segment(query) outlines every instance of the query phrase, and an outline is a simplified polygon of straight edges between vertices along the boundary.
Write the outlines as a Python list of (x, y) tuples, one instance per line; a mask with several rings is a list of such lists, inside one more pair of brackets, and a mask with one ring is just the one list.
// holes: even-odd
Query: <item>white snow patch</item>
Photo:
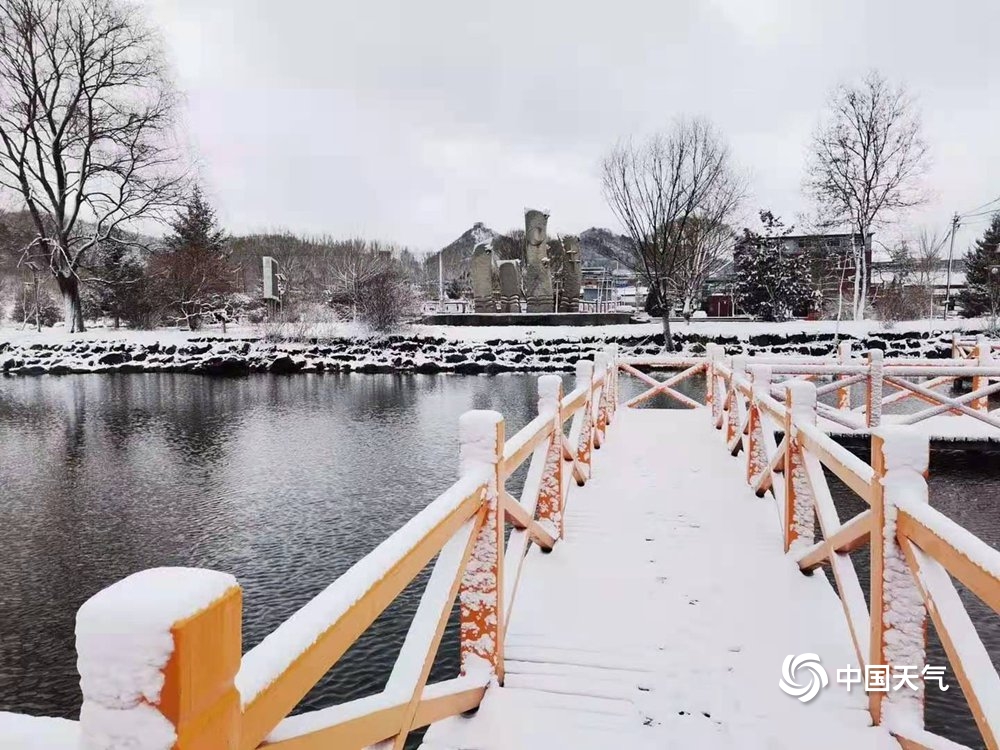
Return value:
[(75, 750), (79, 748), (80, 736), (79, 723), (61, 718), (37, 717), (0, 711), (0, 750)]
[(204, 609), (238, 584), (232, 575), (208, 570), (185, 568), (156, 568), (136, 573), (97, 593), (83, 604), (76, 615), (76, 638), (83, 703), (81, 711), (81, 726), (84, 747), (97, 749), (130, 748), (137, 750), (157, 750), (171, 747), (174, 729), (152, 705), (158, 702), (163, 684), (162, 672), (173, 651), (172, 625)]

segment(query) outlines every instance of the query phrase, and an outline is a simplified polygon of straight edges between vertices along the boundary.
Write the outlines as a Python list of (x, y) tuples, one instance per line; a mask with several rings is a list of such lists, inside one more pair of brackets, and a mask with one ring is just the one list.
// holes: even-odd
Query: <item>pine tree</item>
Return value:
[(165, 251), (154, 258), (152, 265), (153, 274), (158, 278), (169, 314), (176, 322), (184, 322), (192, 329), (198, 328), (204, 317), (210, 316), (226, 307), (226, 298), (235, 290), (234, 277), (226, 256), (226, 234), (218, 225), (214, 210), (207, 202), (199, 188), (195, 187), (188, 203), (171, 225), (174, 233), (165, 240)]
[(92, 275), (89, 295), (92, 306), (98, 314), (111, 318), (117, 329), (123, 320), (129, 323), (134, 323), (134, 307), (137, 297), (145, 288), (146, 274), (144, 265), (131, 246), (118, 235), (100, 246), (97, 252), (94, 265), (89, 269)]
[(981, 238), (965, 254), (966, 276), (966, 285), (957, 296), (964, 317), (977, 317), (986, 315), (995, 321), (1000, 313), (1000, 239), (1000, 213), (996, 213)]
[(735, 270), (737, 279), (734, 291), (737, 307), (761, 320), (770, 321), (782, 321), (791, 317), (808, 313), (813, 303), (813, 293), (808, 265), (804, 256), (782, 253), (781, 238), (791, 232), (791, 228), (786, 229), (781, 220), (769, 211), (760, 211), (760, 218), (763, 229), (762, 234), (746, 227), (735, 255)]
[(190, 199), (185, 207), (171, 224), (173, 234), (166, 239), (167, 250), (193, 249), (219, 253), (223, 251), (226, 239), (225, 233), (218, 225), (214, 209), (205, 199), (199, 186), (195, 186)]

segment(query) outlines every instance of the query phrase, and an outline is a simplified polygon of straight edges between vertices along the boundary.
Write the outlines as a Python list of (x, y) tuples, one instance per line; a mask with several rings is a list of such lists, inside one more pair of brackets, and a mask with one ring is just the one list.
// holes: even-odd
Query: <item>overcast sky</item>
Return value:
[[(1000, 195), (1000, 4), (993, 0), (957, 2), (842, 0), (616, 0), (612, 2), (517, 0), (442, 1), (147, 0), (153, 20), (161, 27), (186, 105), (186, 128), (208, 192), (232, 233), (281, 227), (304, 233), (360, 234), (436, 250), (479, 220), (500, 231), (521, 225), (524, 206), (549, 208), (551, 233), (578, 231), (593, 225), (617, 227), (601, 196), (596, 164), (615, 139), (665, 127), (678, 115), (705, 115), (727, 136), (736, 159), (752, 176), (747, 216), (764, 206), (789, 219), (809, 207), (800, 189), (808, 143), (831, 88), (876, 67), (892, 80), (905, 82), (919, 102), (933, 162), (928, 180), (932, 201), (900, 222), (900, 232), (923, 226), (945, 232), (952, 211), (969, 210)], [(957, 248), (963, 246), (985, 226), (982, 219), (959, 232)]]

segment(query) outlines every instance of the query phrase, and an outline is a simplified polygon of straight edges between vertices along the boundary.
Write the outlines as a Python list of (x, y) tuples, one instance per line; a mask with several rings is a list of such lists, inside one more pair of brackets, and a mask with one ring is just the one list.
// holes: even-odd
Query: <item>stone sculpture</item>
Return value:
[(579, 307), (582, 288), (582, 270), (579, 248), (579, 238), (575, 236), (565, 236), (562, 238), (563, 254), (561, 268), (561, 292), (559, 300), (559, 312), (579, 312)]
[(520, 260), (501, 260), (498, 264), (500, 293), (500, 312), (505, 313), (521, 313), (521, 275)]
[(494, 288), (495, 267), (492, 249), (489, 243), (480, 243), (474, 247), (471, 263), (471, 276), (473, 293), (474, 309), (476, 313), (496, 313), (497, 309)]
[(553, 312), (553, 290), (552, 277), (547, 255), (547, 227), (548, 213), (528, 208), (525, 212), (526, 267), (525, 276), (525, 295), (527, 302), (527, 312), (532, 313)]

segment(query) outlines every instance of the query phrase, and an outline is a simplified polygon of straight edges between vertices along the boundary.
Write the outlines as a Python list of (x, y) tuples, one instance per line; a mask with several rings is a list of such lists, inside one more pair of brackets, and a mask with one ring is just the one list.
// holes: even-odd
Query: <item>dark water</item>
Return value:
[[(73, 635), (75, 611), (90, 595), (137, 570), (166, 565), (205, 567), (235, 573), (244, 589), (244, 647), (248, 649), (437, 496), (457, 477), (458, 417), (468, 409), (496, 409), (504, 413), (509, 436), (536, 415), (536, 376), (358, 375), (257, 376), (227, 380), (184, 375), (148, 374), (11, 378), (0, 383), (0, 710), (75, 718), (80, 704)], [(401, 596), (299, 707), (316, 708), (370, 694), (383, 688), (425, 583), (424, 575)], [(458, 674), (457, 637), (453, 622), (439, 655), (431, 680), (446, 679)], [(507, 487), (517, 493), (524, 476), (514, 474)]]
[[(73, 636), (74, 613), (87, 597), (130, 573), (152, 566), (179, 565), (213, 568), (235, 574), (244, 588), (244, 647), (248, 649), (444, 490), (457, 473), (457, 418), (469, 408), (494, 408), (504, 412), (509, 436), (535, 415), (535, 376), (361, 375), (256, 376), (228, 381), (185, 375), (150, 374), (14, 378), (0, 380), (0, 710), (75, 718), (80, 702)], [(422, 577), (383, 615), (299, 707), (312, 709), (370, 694), (383, 687), (422, 591)], [(1000, 543), (1000, 518), (991, 469), (1000, 459), (966, 454), (934, 454), (932, 502), (993, 545)], [(974, 747), (979, 740), (970, 718), (958, 714), (955, 686), (940, 703), (930, 696), (930, 726)], [(431, 680), (446, 679), (458, 673), (457, 639), (453, 623), (442, 646)], [(998, 618), (966, 596), (990, 653), (1000, 655)], [(646, 387), (623, 376), (623, 395), (628, 398)], [(687, 395), (701, 399), (701, 377), (682, 386)], [(944, 664), (936, 638), (932, 635), (930, 662)], [(520, 488), (520, 475), (507, 484), (516, 493)], [(659, 396), (649, 406), (673, 405)]]

